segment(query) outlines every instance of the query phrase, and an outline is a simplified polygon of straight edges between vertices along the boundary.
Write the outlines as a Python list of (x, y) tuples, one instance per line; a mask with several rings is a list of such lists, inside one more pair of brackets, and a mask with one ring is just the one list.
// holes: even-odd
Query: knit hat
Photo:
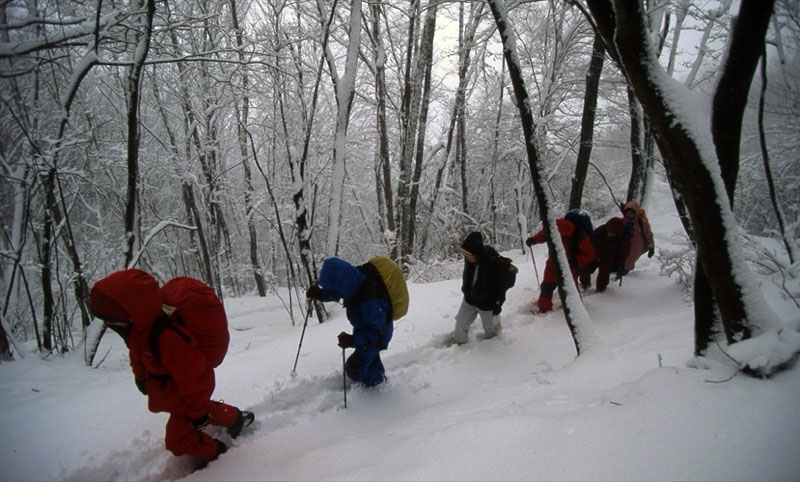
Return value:
[(477, 257), (483, 253), (484, 247), (482, 235), (480, 232), (471, 232), (465, 239), (460, 248)]

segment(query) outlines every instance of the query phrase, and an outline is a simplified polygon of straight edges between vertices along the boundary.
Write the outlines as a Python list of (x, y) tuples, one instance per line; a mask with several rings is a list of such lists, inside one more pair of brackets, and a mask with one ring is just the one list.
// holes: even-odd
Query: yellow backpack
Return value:
[(408, 312), (409, 297), (406, 283), (401, 269), (394, 261), (385, 256), (374, 256), (367, 261), (376, 268), (383, 282), (388, 293), (392, 311), (391, 320), (395, 321), (404, 316)]

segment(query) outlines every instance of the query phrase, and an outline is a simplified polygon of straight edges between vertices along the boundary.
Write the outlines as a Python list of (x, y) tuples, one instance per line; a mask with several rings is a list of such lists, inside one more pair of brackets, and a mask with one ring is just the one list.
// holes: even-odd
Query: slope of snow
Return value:
[[(112, 332), (104, 339), (100, 354), (109, 354), (98, 369), (85, 368), (78, 355), (44, 361), (31, 352), (23, 361), (0, 364), (0, 428), (0, 480), (474, 480), (797, 480), (800, 473), (800, 372), (796, 367), (767, 381), (736, 374), (736, 366), (722, 354), (703, 361), (704, 369), (686, 368), (694, 353), (692, 304), (674, 280), (660, 276), (657, 259), (642, 258), (621, 286), (614, 282), (605, 293), (589, 293), (583, 300), (607, 352), (575, 358), (575, 348), (557, 301), (555, 313), (534, 316), (529, 310), (538, 291), (529, 254), (508, 252), (521, 272), (504, 308), (501, 336), (481, 341), (480, 321), (474, 324), (467, 345), (444, 347), (441, 342), (451, 331), (461, 298), (460, 279), (409, 285), (411, 303), (408, 315), (397, 323), (393, 342), (382, 356), (390, 382), (371, 390), (348, 384), (347, 409), (343, 408), (342, 352), (336, 345), (336, 334), (350, 328), (339, 305), (328, 304), (332, 319), (322, 325), (309, 319), (295, 377), (289, 377), (303, 326), (293, 326), (278, 297), (227, 299), (232, 341), (227, 358), (218, 369), (215, 397), (256, 412), (257, 427), (231, 443), (232, 449), (204, 470), (191, 474), (192, 459), (173, 456), (162, 447), (166, 414), (151, 414), (132, 380), (123, 343)], [(658, 183), (648, 210), (658, 250), (679, 243), (681, 230), (665, 185)], [(799, 317), (795, 305), (766, 282), (761, 287), (776, 312), (787, 320)], [(544, 266), (546, 251), (539, 246), (535, 254), (539, 268)]]

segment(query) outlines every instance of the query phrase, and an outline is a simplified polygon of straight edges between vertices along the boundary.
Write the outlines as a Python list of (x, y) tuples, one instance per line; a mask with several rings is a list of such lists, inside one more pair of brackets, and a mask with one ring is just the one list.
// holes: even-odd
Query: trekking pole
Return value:
[(343, 388), (344, 406), (345, 410), (347, 407), (346, 384), (346, 371), (345, 352), (345, 348), (342, 348), (343, 373)]
[(531, 245), (530, 247), (530, 252), (533, 263), (534, 269), (536, 276), (537, 282), (537, 286), (540, 285), (539, 277), (534, 255), (533, 250)]
[(292, 378), (297, 377), (296, 369), (302, 344), (308, 321), (311, 310), (311, 306), (312, 304), (310, 298), (307, 304), (307, 308), (300, 340), (293, 368), (290, 374)]

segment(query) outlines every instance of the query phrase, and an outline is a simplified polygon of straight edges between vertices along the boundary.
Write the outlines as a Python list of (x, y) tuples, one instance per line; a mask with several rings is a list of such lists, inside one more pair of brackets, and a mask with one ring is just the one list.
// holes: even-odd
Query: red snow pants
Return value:
[[(217, 454), (218, 445), (212, 437), (200, 430), (196, 430), (189, 422), (188, 416), (182, 412), (171, 412), (166, 428), (165, 443), (167, 449), (177, 456), (188, 455), (195, 457), (201, 460), (212, 460)], [(226, 427), (230, 426), (237, 420), (239, 411), (236, 407), (220, 402), (212, 401), (209, 410), (209, 424)]]

